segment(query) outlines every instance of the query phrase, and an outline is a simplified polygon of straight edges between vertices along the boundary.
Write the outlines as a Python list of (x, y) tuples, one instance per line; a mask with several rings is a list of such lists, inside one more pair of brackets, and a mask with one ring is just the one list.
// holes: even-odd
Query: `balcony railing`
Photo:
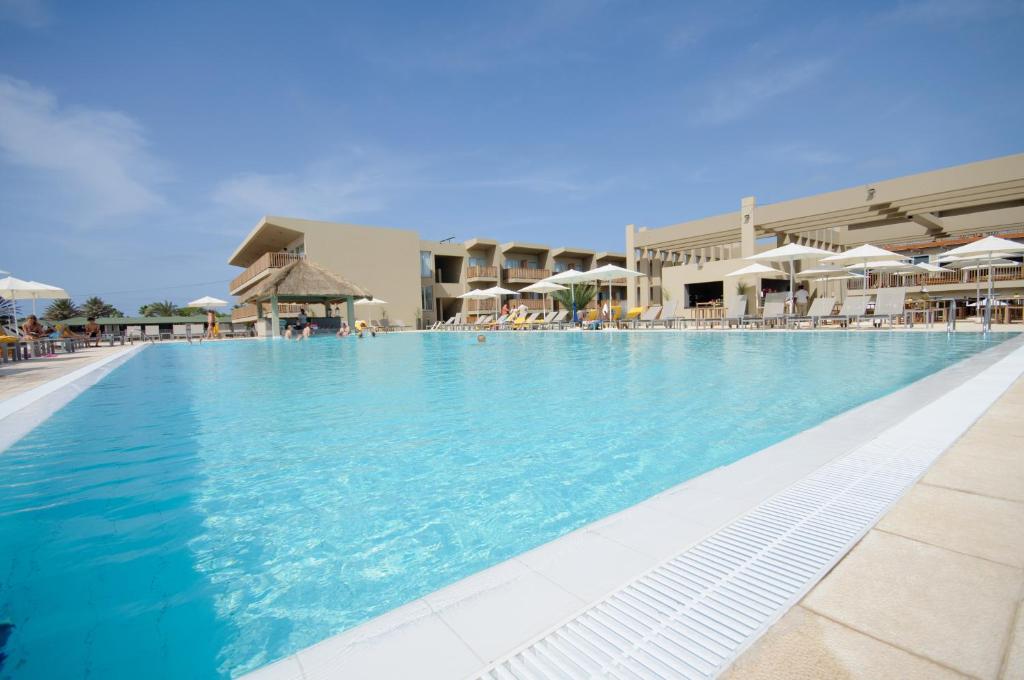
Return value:
[[(231, 317), (233, 322), (243, 322), (258, 319), (256, 303), (249, 303), (232, 310)], [(302, 305), (295, 303), (282, 303), (278, 305), (279, 309), (279, 316), (284, 317), (297, 316)], [(268, 318), (271, 316), (270, 303), (263, 303), (264, 317)]]
[[(935, 286), (955, 284), (986, 284), (988, 280), (988, 267), (980, 269), (964, 270), (952, 270), (944, 272), (912, 274), (903, 274), (896, 272), (870, 273), (867, 285), (868, 289), (883, 287), (906, 287)], [(996, 266), (992, 268), (993, 281), (1011, 281), (1024, 279), (1024, 266), (1020, 265)], [(863, 279), (847, 279), (847, 290), (861, 290), (864, 286)]]
[(477, 300), (471, 299), (465, 300), (465, 311), (472, 313), (478, 312), (487, 313), (494, 313), (496, 304), (495, 299), (489, 299)]
[(553, 310), (555, 303), (551, 301), (546, 302), (542, 299), (520, 298), (510, 298), (508, 301), (510, 308), (517, 308), (524, 305), (529, 311), (543, 311), (544, 309)]
[(248, 285), (263, 277), (269, 270), (283, 267), (292, 262), (303, 258), (302, 256), (283, 252), (266, 252), (243, 272), (232, 280), (229, 285), (230, 294), (237, 294)]
[(551, 272), (547, 269), (535, 269), (514, 267), (505, 269), (505, 280), (509, 282), (535, 282), (550, 276)]
[(494, 266), (469, 266), (467, 270), (467, 278), (471, 280), (481, 278), (494, 279), (498, 279), (498, 268)]

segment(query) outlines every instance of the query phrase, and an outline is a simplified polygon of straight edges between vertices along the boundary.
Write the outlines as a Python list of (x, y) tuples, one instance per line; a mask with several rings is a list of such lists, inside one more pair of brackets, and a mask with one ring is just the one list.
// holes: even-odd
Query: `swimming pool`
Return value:
[(12, 623), (0, 677), (215, 677), (241, 674), (634, 503), (701, 473), (737, 459), (1011, 337), (865, 331), (814, 333), (493, 334), (483, 346), (465, 334), (398, 334), (366, 340), (324, 338), (302, 343), (262, 341), (156, 346), (139, 353), (0, 456), (0, 622)]

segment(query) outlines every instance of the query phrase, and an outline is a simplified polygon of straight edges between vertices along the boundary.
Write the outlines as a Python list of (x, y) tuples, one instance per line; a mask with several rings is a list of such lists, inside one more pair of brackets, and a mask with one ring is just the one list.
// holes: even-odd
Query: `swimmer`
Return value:
[(486, 339), (485, 335), (481, 334), (478, 334), (476, 339), (478, 343), (485, 343)]

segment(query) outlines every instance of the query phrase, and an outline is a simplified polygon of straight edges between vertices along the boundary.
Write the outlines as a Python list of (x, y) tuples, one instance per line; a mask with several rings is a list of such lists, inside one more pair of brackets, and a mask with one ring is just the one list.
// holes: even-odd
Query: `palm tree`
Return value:
[(81, 315), (80, 311), (69, 298), (58, 299), (49, 305), (44, 314), (45, 319), (51, 321), (59, 321), (68, 319)]
[(598, 290), (595, 285), (588, 283), (580, 283), (576, 284), (571, 284), (564, 290), (558, 290), (551, 293), (551, 297), (557, 301), (562, 309), (573, 310), (573, 301), (575, 301), (576, 310), (584, 308), (595, 296)]
[(140, 315), (149, 317), (166, 316), (176, 316), (178, 311), (177, 305), (168, 300), (150, 303), (139, 308)]
[(83, 304), (81, 308), (82, 315), (89, 317), (120, 317), (124, 315), (112, 305), (105, 303), (100, 297), (94, 296), (87, 299)]

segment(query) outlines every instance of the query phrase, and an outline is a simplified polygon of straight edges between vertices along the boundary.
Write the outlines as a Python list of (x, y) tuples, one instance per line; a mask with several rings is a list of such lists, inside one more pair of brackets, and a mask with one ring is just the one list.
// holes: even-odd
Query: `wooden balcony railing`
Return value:
[[(495, 299), (476, 300), (472, 299), (465, 300), (464, 307), (465, 311), (472, 313), (478, 312), (487, 313), (494, 313), (496, 303)], [(498, 303), (500, 309), (500, 303)]]
[(548, 301), (547, 303), (542, 299), (533, 299), (512, 298), (508, 299), (509, 308), (517, 308), (524, 305), (529, 311), (543, 311), (545, 308), (545, 303), (548, 310), (553, 310), (555, 305), (554, 301)]
[[(232, 310), (231, 315), (232, 321), (250, 321), (257, 318), (257, 306), (253, 303), (249, 303)], [(302, 305), (295, 303), (279, 303), (279, 316), (284, 317), (297, 316)], [(263, 303), (264, 317), (268, 318), (271, 316), (270, 303)]]
[(467, 270), (467, 278), (471, 279), (479, 278), (498, 279), (498, 268), (493, 266), (469, 266)]
[(230, 294), (236, 294), (247, 284), (271, 269), (280, 268), (294, 261), (302, 259), (302, 256), (283, 252), (266, 252), (244, 271), (232, 280), (229, 285)]
[[(988, 280), (988, 268), (968, 270), (952, 270), (944, 272), (912, 274), (903, 274), (896, 272), (870, 273), (867, 286), (869, 289), (881, 287), (903, 287), (936, 286), (954, 284), (986, 284)], [(1024, 266), (1019, 265), (993, 267), (993, 281), (1001, 281), (1024, 280)], [(864, 286), (863, 279), (848, 279), (846, 285), (848, 290), (861, 290)]]
[(539, 269), (521, 268), (518, 267), (514, 268), (509, 268), (505, 269), (505, 281), (525, 281), (534, 282), (549, 277), (552, 273), (547, 269)]

